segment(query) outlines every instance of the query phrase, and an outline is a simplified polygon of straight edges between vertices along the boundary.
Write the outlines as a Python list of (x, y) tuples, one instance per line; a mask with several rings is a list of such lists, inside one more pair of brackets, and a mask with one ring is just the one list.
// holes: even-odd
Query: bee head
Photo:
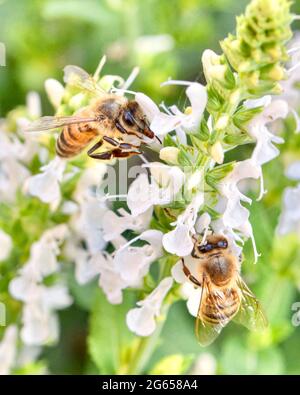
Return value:
[(146, 137), (152, 139), (155, 137), (153, 132), (151, 130), (147, 121), (146, 117), (142, 111), (139, 105), (136, 101), (129, 101), (123, 108), (123, 110), (120, 115), (120, 121), (124, 129), (129, 133), (135, 134), (139, 137)]
[(201, 257), (205, 258), (220, 252), (220, 253), (225, 251), (228, 250), (228, 243), (227, 239), (223, 236), (215, 235), (212, 235), (208, 236), (205, 243), (203, 244), (200, 242), (196, 242), (193, 249), (192, 254), (192, 256), (197, 258)]

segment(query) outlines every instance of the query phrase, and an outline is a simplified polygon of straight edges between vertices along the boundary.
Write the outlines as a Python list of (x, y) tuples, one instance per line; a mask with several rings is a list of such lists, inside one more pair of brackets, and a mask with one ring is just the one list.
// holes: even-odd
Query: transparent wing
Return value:
[(241, 291), (241, 303), (240, 308), (233, 320), (238, 323), (246, 327), (250, 330), (262, 330), (266, 328), (268, 324), (267, 318), (262, 310), (260, 302), (258, 300), (248, 287), (241, 277), (238, 277), (237, 284)]
[(85, 90), (95, 95), (102, 95), (106, 92), (101, 89), (93, 77), (80, 67), (72, 65), (69, 65), (64, 68), (64, 82), (80, 89)]
[[(217, 338), (224, 326), (230, 321), (222, 311), (221, 306), (222, 306), (223, 296), (225, 299), (225, 295), (220, 293), (219, 296), (212, 293), (210, 287), (209, 282), (205, 279), (203, 279), (203, 283), (201, 297), (195, 326), (195, 330), (198, 341), (202, 346), (208, 346)], [(213, 299), (213, 304), (217, 311), (219, 319), (219, 323), (208, 323), (202, 319), (201, 308), (203, 303), (205, 303), (207, 296)]]
[(94, 118), (85, 118), (77, 116), (68, 116), (62, 117), (50, 116), (46, 116), (38, 119), (34, 121), (25, 128), (24, 129), (25, 132), (28, 132), (41, 131), (59, 128), (68, 125), (74, 124), (92, 122), (97, 120)]

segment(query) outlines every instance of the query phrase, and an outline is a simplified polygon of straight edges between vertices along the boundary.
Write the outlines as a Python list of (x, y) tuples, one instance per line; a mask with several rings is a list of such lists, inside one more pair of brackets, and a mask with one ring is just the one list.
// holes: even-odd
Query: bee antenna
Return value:
[(159, 142), (161, 145), (162, 143), (161, 139), (157, 136), (155, 134), (155, 137)]

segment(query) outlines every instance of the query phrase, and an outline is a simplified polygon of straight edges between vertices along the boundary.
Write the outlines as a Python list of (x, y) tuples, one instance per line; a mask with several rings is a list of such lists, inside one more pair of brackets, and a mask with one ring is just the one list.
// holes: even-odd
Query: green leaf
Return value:
[(178, 147), (178, 145), (172, 138), (170, 134), (167, 134), (164, 138), (163, 142), (163, 146), (166, 147), (170, 146), (177, 147)]
[(74, 276), (74, 272), (70, 270), (68, 274), (68, 285), (71, 293), (74, 298), (76, 305), (77, 305), (84, 310), (89, 311), (93, 308), (95, 297), (98, 296), (98, 286), (97, 281), (93, 281), (87, 284), (82, 285), (78, 283)]
[(212, 188), (217, 189), (217, 184), (230, 173), (233, 169), (235, 162), (230, 162), (225, 164), (217, 166), (207, 173), (206, 178), (206, 180), (207, 184), (211, 186)]
[(196, 135), (192, 135), (192, 134), (188, 137), (190, 137), (192, 145), (200, 151), (204, 150), (203, 149), (203, 143), (200, 138), (196, 137)]
[(203, 211), (203, 213), (205, 212), (209, 214), (212, 219), (212, 220), (216, 220), (220, 218), (220, 213), (219, 213), (209, 206), (208, 205), (204, 205), (202, 211), (201, 209), (201, 214)]
[(227, 340), (221, 352), (221, 356), (220, 360), (221, 364), (221, 374), (282, 374), (284, 371), (284, 361), (281, 352), (276, 348), (259, 351), (250, 349), (245, 342), (243, 342), (241, 338), (234, 338), (232, 337)]
[(129, 331), (126, 325), (126, 314), (130, 308), (132, 308), (134, 304), (133, 294), (124, 292), (124, 299), (121, 305), (113, 305), (109, 303), (100, 288), (96, 294), (95, 302), (92, 311), (90, 323), (90, 329), (88, 339), (88, 347), (90, 355), (99, 370), (99, 373), (104, 374), (116, 374), (121, 363), (121, 354), (124, 347), (129, 343), (133, 336)]
[(208, 108), (209, 113), (218, 112), (220, 112), (224, 104), (224, 100), (222, 96), (220, 95), (218, 91), (214, 86), (210, 84), (207, 89), (208, 97), (207, 110)]
[(249, 109), (245, 107), (241, 106), (235, 113), (233, 117), (233, 122), (235, 126), (242, 130), (245, 130), (248, 123), (253, 117), (261, 112), (263, 108), (262, 106), (254, 108)]
[(189, 152), (181, 145), (180, 147), (180, 151), (178, 155), (178, 163), (182, 166), (189, 166), (189, 167), (193, 165), (193, 158)]

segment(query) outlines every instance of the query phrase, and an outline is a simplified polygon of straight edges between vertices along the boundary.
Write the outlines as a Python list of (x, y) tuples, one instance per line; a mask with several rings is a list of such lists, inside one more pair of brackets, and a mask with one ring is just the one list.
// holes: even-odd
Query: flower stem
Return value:
[(137, 375), (143, 373), (143, 372), (153, 353), (158, 343), (159, 337), (163, 328), (167, 315), (170, 306), (168, 306), (163, 317), (157, 324), (156, 328), (152, 335), (144, 338), (139, 338), (139, 343), (137, 349), (129, 363), (126, 374)]

